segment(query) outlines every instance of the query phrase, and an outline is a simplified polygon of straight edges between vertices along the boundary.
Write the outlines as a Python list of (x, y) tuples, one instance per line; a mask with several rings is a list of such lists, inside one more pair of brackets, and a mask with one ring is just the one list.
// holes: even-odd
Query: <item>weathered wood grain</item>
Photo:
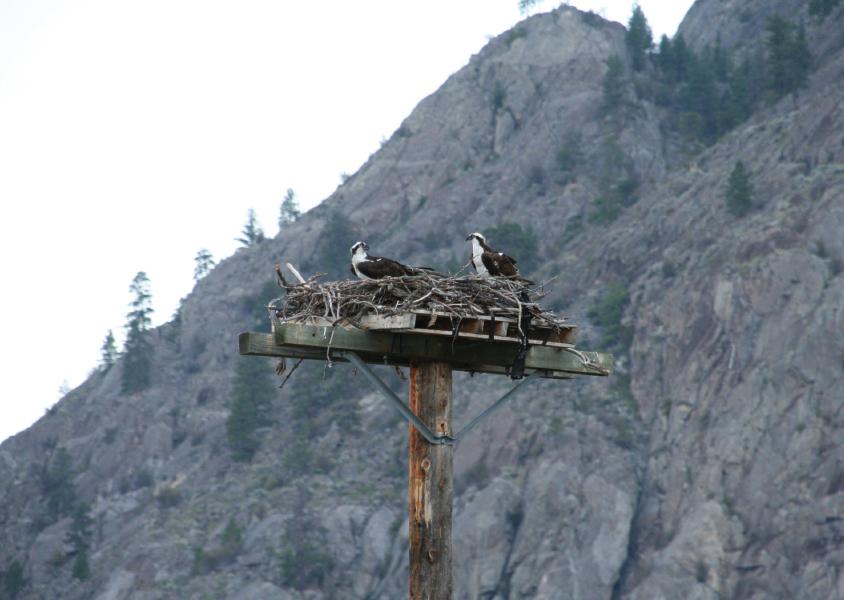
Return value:
[[(245, 355), (316, 360), (327, 360), (326, 349), (320, 346), (311, 347), (287, 345), (278, 345), (273, 334), (246, 332), (240, 334), (240, 354)], [(486, 364), (479, 361), (451, 363), (453, 370), (477, 373), (500, 374), (507, 374), (509, 365), (500, 365)], [(368, 353), (364, 351), (354, 350), (367, 363), (377, 365), (409, 366), (411, 358), (393, 355), (385, 357), (384, 355)], [(566, 371), (550, 369), (536, 369), (529, 367), (525, 369), (527, 375), (535, 375), (543, 378), (560, 379), (569, 379), (579, 374), (599, 375), (594, 372), (578, 372), (573, 369)], [(348, 362), (335, 352), (331, 355), (333, 361)], [(601, 365), (612, 365), (611, 357), (601, 359)], [(599, 353), (585, 353), (594, 359)], [(342, 349), (333, 346), (337, 351)]]
[[(451, 600), (453, 596), (452, 562), (453, 445), (434, 445), (427, 442), (414, 426), (409, 426), (409, 560), (409, 600)], [(441, 362), (412, 362), (410, 373), (409, 408), (437, 434), (452, 435), (452, 372), (449, 364)]]
[[(507, 367), (513, 364), (518, 347), (510, 343), (496, 343), (485, 340), (455, 339), (445, 336), (434, 336), (378, 331), (365, 331), (352, 327), (327, 328), (304, 325), (281, 325), (275, 332), (277, 345), (287, 345), (343, 349), (385, 357), (442, 361), (450, 362), (453, 368), (465, 369), (475, 364), (483, 364)], [(578, 356), (560, 347), (532, 345), (528, 352), (525, 364), (526, 368), (590, 375), (606, 375), (612, 368), (612, 355), (593, 352), (581, 352), (601, 368), (597, 369), (585, 366)]]

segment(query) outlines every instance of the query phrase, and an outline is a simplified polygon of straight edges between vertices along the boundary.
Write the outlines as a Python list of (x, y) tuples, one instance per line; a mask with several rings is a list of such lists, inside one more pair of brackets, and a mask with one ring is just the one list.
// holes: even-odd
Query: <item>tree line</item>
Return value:
[[(129, 394), (140, 392), (149, 386), (152, 369), (153, 349), (148, 334), (152, 322), (150, 317), (154, 313), (149, 276), (143, 271), (139, 271), (132, 280), (129, 289), (131, 296), (125, 326), (125, 340), (122, 352), (118, 350), (115, 336), (113, 330), (109, 329), (102, 343), (99, 368), (103, 372), (108, 372), (122, 356), (121, 389), (122, 393)], [(266, 239), (262, 229), (257, 220), (254, 209), (250, 208), (247, 213), (247, 219), (237, 240), (243, 247), (250, 247)], [(301, 214), (295, 193), (292, 189), (288, 189), (280, 205), (278, 221), (280, 230), (286, 228), (300, 218)], [(207, 248), (200, 248), (194, 259), (194, 280), (197, 282), (206, 276), (217, 265), (212, 254)]]
[[(762, 104), (775, 102), (788, 95), (797, 96), (807, 85), (812, 66), (812, 56), (808, 46), (804, 25), (791, 22), (777, 14), (767, 20), (764, 44), (735, 56), (721, 45), (720, 38), (699, 53), (690, 48), (681, 33), (670, 39), (664, 35), (656, 45), (646, 17), (639, 5), (635, 5), (628, 23), (626, 38), (637, 96), (646, 98), (671, 111), (670, 123), (687, 138), (709, 144), (746, 119)], [(629, 82), (622, 57), (613, 56), (608, 59), (603, 85), (603, 104), (605, 112), (613, 114), (629, 105)]]

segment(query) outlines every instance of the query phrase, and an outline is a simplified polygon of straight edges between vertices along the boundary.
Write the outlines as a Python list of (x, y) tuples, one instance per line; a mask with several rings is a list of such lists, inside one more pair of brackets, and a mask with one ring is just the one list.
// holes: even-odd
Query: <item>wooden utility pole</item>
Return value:
[[(414, 425), (409, 425), (409, 600), (451, 600), (453, 596), (452, 558), (453, 462), (453, 444), (429, 444)], [(409, 408), (437, 435), (452, 435), (452, 366), (445, 362), (419, 362), (413, 361), (410, 370)]]
[[(431, 329), (437, 319), (452, 319), (446, 315), (425, 314), (418, 324), (416, 313), (386, 317), (372, 314), (366, 328), (326, 321), (322, 323), (287, 323), (275, 317), (272, 334), (249, 332), (240, 335), (240, 354), (283, 358), (349, 361), (398, 409), (409, 426), (409, 600), (453, 600), (452, 514), (453, 510), (453, 444), (501, 405), (519, 386), (513, 387), (455, 433), (452, 429), (452, 374), (453, 370), (509, 375), (518, 351), (519, 338), (503, 336), (505, 327), (514, 327), (517, 320), (498, 317), (461, 318), (448, 329)], [(572, 326), (562, 334), (549, 330), (545, 332), (533, 324), (533, 341), (525, 357), (525, 367), (529, 375), (555, 379), (567, 379), (579, 375), (608, 376), (613, 366), (613, 357), (608, 354), (575, 350)], [(371, 370), (369, 365), (411, 366), (408, 406)]]

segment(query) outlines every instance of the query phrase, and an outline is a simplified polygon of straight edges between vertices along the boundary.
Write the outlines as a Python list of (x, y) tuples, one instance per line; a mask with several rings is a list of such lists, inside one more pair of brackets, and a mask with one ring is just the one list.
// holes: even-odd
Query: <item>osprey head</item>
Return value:
[(361, 251), (365, 253), (370, 249), (367, 243), (363, 241), (357, 241), (350, 249), (351, 256)]
[(480, 233), (476, 232), (471, 234), (465, 239), (468, 241), (474, 239), (478, 239), (481, 243), (485, 243), (485, 237)]

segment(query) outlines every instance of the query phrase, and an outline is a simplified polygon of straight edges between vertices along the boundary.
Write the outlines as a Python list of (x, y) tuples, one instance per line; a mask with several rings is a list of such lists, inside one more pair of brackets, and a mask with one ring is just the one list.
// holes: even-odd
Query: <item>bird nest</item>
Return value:
[(529, 315), (532, 325), (556, 330), (573, 327), (565, 319), (540, 306), (537, 301), (547, 295), (543, 284), (537, 285), (522, 278), (463, 276), (445, 276), (434, 273), (424, 273), (412, 276), (388, 277), (377, 280), (352, 280), (319, 282), (313, 277), (302, 283), (289, 283), (279, 274), (279, 285), (287, 292), (284, 296), (271, 302), (268, 307), (273, 322), (306, 324), (318, 321), (334, 325), (347, 324), (359, 326), (365, 318), (374, 315), (387, 317), (410, 313), (426, 313), (460, 319), (482, 318), (486, 316), (514, 319), (517, 323)]

